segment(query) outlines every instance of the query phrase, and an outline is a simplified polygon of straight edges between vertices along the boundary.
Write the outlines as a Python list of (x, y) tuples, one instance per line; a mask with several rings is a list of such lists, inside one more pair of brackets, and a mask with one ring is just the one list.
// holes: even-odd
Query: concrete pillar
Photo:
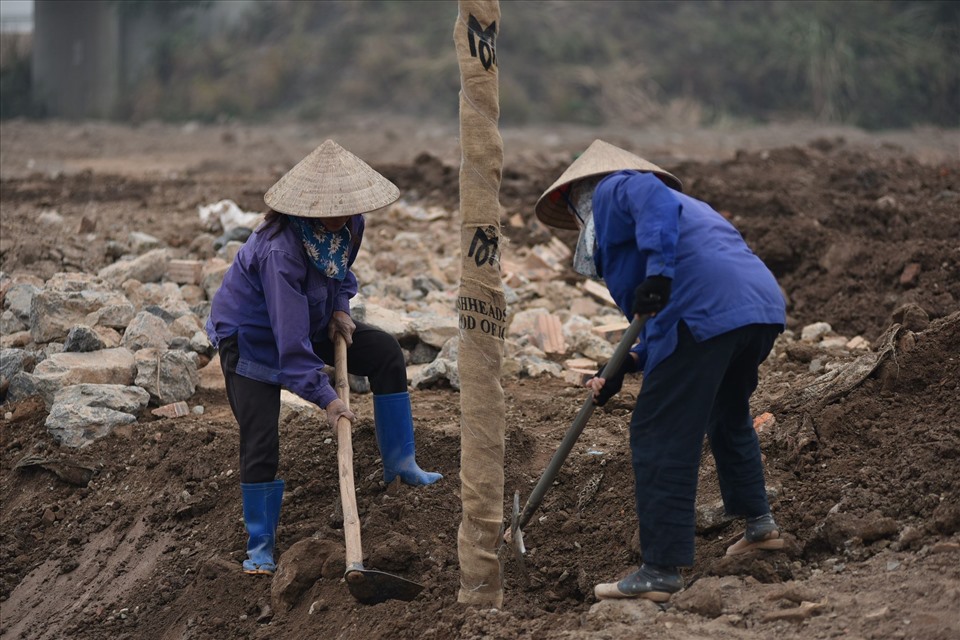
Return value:
[(34, 100), (45, 107), (47, 115), (66, 118), (109, 118), (116, 114), (120, 92), (120, 17), (117, 3), (100, 0), (36, 0), (34, 7), (34, 34), (32, 67)]

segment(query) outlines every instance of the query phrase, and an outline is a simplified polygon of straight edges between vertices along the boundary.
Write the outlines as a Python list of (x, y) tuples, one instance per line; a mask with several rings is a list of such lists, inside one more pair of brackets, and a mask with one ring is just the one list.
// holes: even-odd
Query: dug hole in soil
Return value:
[[(281, 477), (288, 483), (277, 540), (281, 571), (297, 573), (298, 584), (278, 598), (271, 577), (240, 574), (245, 545), (237, 472), (238, 431), (223, 393), (202, 391), (188, 401), (205, 412), (171, 419), (144, 413), (135, 425), (78, 450), (61, 446), (46, 432), (44, 403), (33, 400), (2, 404), (1, 638), (630, 638), (960, 638), (960, 161), (922, 162), (900, 147), (855, 145), (823, 137), (800, 145), (743, 151), (720, 160), (656, 160), (684, 181), (686, 192), (710, 203), (733, 223), (776, 275), (788, 300), (789, 327), (762, 368), (754, 404), (774, 513), (788, 541), (784, 550), (727, 558), (723, 553), (744, 526), (723, 516), (711, 456), (705, 452), (698, 495), (697, 561), (683, 572), (687, 587), (665, 607), (637, 601), (595, 602), (592, 586), (627, 573), (640, 560), (627, 432), (640, 380), (633, 380), (605, 407), (596, 411), (525, 534), (530, 585), (524, 586), (515, 561), (503, 548), (505, 599), (501, 611), (458, 605), (460, 408), (458, 391), (442, 386), (412, 391), (420, 466), (444, 474), (442, 482), (422, 488), (383, 484), (369, 394), (355, 394), (354, 464), (366, 566), (421, 582), (426, 588), (414, 601), (360, 606), (344, 584), (343, 524), (337, 480), (336, 438), (322, 419), (295, 413), (281, 425)], [(159, 127), (152, 133), (156, 151), (180, 170), (137, 170), (125, 137), (141, 140), (151, 131), (111, 128), (85, 169), (38, 171), (22, 164), (30, 153), (45, 167), (61, 142), (89, 138), (91, 127), (4, 124), (2, 271), (48, 278), (57, 271), (95, 272), (112, 261), (106, 244), (142, 230), (184, 251), (201, 232), (196, 206), (230, 197), (247, 210), (262, 210), (262, 193), (301, 155), (275, 152), (293, 143), (279, 138), (259, 157), (243, 146), (259, 132), (228, 136), (214, 126), (194, 133), (195, 148), (168, 149), (170, 133)], [(502, 380), (507, 406), (504, 514), (509, 518), (514, 490), (526, 498), (585, 400), (583, 389), (555, 376), (521, 377), (507, 373)], [(449, 212), (438, 220), (368, 218), (367, 256), (389, 248), (400, 231), (430, 232), (454, 255), (458, 250), (457, 165), (424, 151), (407, 163), (381, 162), (374, 153), (363, 156), (415, 203)], [(533, 149), (527, 160), (504, 167), (504, 232), (513, 251), (550, 240), (550, 232), (531, 223), (534, 200), (568, 164), (571, 154)], [(833, 336), (862, 337), (869, 348), (803, 341), (800, 331), (814, 322), (828, 322)], [(37, 215), (52, 208), (66, 220), (61, 229), (37, 229)], [(98, 229), (92, 241), (75, 232), (84, 217)], [(222, 160), (197, 160), (206, 143)], [(550, 302), (530, 295), (520, 305), (550, 307)], [(580, 278), (566, 270), (557, 278), (573, 287)], [(21, 465), (29, 457), (42, 458), (46, 465)], [(506, 223), (518, 213), (528, 225)]]

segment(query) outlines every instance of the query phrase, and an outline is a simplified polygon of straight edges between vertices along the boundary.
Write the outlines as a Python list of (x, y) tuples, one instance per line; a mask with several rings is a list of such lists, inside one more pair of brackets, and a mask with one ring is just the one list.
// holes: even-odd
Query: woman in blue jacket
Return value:
[(597, 377), (587, 382), (599, 406), (620, 390), (624, 374), (641, 371), (644, 378), (629, 427), (642, 557), (641, 567), (620, 581), (596, 585), (597, 598), (641, 597), (663, 602), (684, 585), (678, 568), (694, 564), (695, 499), (703, 439), (707, 436), (715, 460), (726, 513), (746, 518), (745, 536), (726, 551), (731, 555), (758, 549), (782, 549), (783, 540), (769, 510), (758, 438), (752, 426), (749, 401), (758, 381), (758, 370), (785, 324), (785, 301), (774, 276), (746, 244), (736, 229), (709, 205), (681, 193), (679, 180), (664, 170), (624, 150), (597, 139), (538, 200), (535, 213), (546, 225), (581, 230), (574, 259), (575, 268), (584, 275), (603, 280), (617, 305), (627, 317), (651, 315), (620, 371), (606, 379)]
[(358, 254), (364, 229), (363, 214), (393, 203), (400, 195), (396, 186), (337, 143), (329, 139), (287, 173), (264, 196), (269, 209), (264, 222), (242, 246), (213, 299), (206, 332), (219, 351), (227, 395), (240, 429), (240, 476), (244, 519), (249, 537), (244, 572), (269, 575), (275, 571), (274, 545), (285, 482), (276, 478), (279, 460), (278, 424), (281, 386), (326, 410), (328, 424), (335, 425), (339, 417), (356, 418), (336, 392), (323, 370), (325, 362), (333, 362), (333, 336), (342, 333), (348, 346), (349, 372), (369, 379), (374, 398), (375, 428), (387, 483), (397, 477), (411, 485), (433, 484), (442, 475), (423, 471), (416, 463), (412, 416), (403, 354), (397, 340), (387, 333), (351, 318), (349, 301), (357, 293), (357, 281), (350, 268)]

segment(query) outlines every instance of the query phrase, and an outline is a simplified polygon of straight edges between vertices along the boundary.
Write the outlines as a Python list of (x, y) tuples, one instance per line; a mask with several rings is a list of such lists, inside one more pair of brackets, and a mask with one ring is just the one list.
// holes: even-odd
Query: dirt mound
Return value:
[[(270, 578), (239, 575), (244, 543), (237, 472), (238, 433), (224, 396), (203, 393), (190, 400), (206, 412), (169, 420), (145, 414), (133, 427), (78, 451), (59, 447), (46, 431), (43, 403), (6, 404), (0, 437), (2, 638), (455, 638), (636, 638), (642, 625), (659, 638), (957, 637), (960, 599), (960, 282), (958, 264), (960, 165), (923, 165), (888, 147), (867, 155), (832, 139), (806, 147), (744, 153), (729, 161), (667, 165), (692, 195), (707, 200), (732, 221), (776, 273), (790, 301), (790, 329), (825, 320), (842, 336), (862, 335), (874, 344), (868, 352), (819, 350), (831, 367), (816, 370), (794, 336), (782, 336), (764, 367), (753, 410), (774, 413), (776, 424), (760, 433), (775, 512), (790, 544), (782, 552), (726, 559), (724, 548), (739, 535), (742, 524), (721, 517), (711, 459), (705, 455), (699, 497), (697, 562), (684, 574), (688, 587), (665, 611), (639, 603), (594, 603), (592, 586), (622, 573), (639, 560), (627, 434), (637, 380), (594, 416), (526, 532), (528, 586), (503, 548), (506, 594), (503, 611), (470, 609), (455, 603), (459, 583), (456, 536), (459, 519), (459, 397), (453, 389), (416, 390), (413, 401), (420, 464), (446, 476), (439, 484), (417, 489), (382, 484), (369, 395), (355, 394), (355, 470), (366, 565), (419, 581), (426, 589), (415, 601), (360, 606), (342, 581), (343, 545), (334, 433), (316, 420), (295, 416), (282, 425), (280, 475), (288, 484), (278, 537), (280, 554), (307, 540), (327, 556), (289, 609), (272, 599)], [(46, 276), (58, 270), (94, 271), (115, 259), (113, 244), (141, 229), (184, 251), (200, 251), (196, 206), (227, 195), (251, 209), (274, 176), (251, 172), (242, 183), (199, 172), (172, 180), (101, 174), (36, 175), (3, 180), (2, 269)], [(524, 501), (583, 402), (584, 391), (554, 378), (504, 378), (507, 412), (505, 513), (509, 514), (515, 489)], [(381, 167), (411, 200), (427, 206), (457, 207), (457, 170), (424, 153), (411, 164)], [(564, 166), (550, 157), (539, 165), (514, 168), (504, 176), (504, 215), (529, 218), (535, 199)], [(531, 224), (505, 230), (514, 244), (537, 244), (549, 233)], [(36, 234), (36, 218), (50, 208), (67, 220), (62, 233)], [(95, 239), (86, 238), (80, 224), (98, 229)]]
[[(815, 397), (799, 404), (788, 397), (773, 406), (779, 421), (775, 437), (766, 452), (779, 470), (799, 478), (817, 477), (803, 496), (784, 498), (780, 512), (794, 519), (793, 528), (810, 558), (841, 552), (854, 559), (890, 543), (897, 534), (899, 548), (918, 548), (960, 531), (960, 506), (950, 498), (960, 491), (960, 312), (955, 312), (916, 333), (897, 324), (887, 332), (873, 371), (859, 381), (856, 365), (830, 382), (837, 395), (817, 384)], [(815, 514), (828, 513), (824, 521)]]
[(904, 303), (917, 303), (934, 317), (941, 317), (957, 309), (960, 298), (956, 242), (960, 229), (957, 165), (923, 165), (890, 147), (870, 156), (861, 151), (847, 150), (842, 140), (816, 142), (808, 147), (739, 154), (735, 159), (715, 165), (674, 167), (677, 174), (686, 176), (687, 190), (727, 213), (749, 243), (774, 272), (790, 300), (788, 312), (795, 326), (826, 318), (840, 334), (876, 337), (888, 325), (893, 311)]

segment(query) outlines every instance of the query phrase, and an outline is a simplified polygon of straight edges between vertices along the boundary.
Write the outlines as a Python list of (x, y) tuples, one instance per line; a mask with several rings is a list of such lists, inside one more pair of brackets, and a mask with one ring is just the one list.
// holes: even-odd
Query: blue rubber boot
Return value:
[(409, 392), (374, 395), (374, 413), (377, 439), (384, 467), (384, 481), (390, 484), (398, 475), (403, 483), (416, 486), (433, 484), (442, 478), (442, 474), (423, 471), (416, 462), (412, 414)]
[(247, 548), (248, 559), (243, 562), (243, 572), (250, 574), (273, 574), (277, 568), (274, 559), (274, 550), (276, 531), (279, 520), (285, 481), (279, 479), (270, 482), (258, 483), (241, 483), (244, 522), (249, 536)]

